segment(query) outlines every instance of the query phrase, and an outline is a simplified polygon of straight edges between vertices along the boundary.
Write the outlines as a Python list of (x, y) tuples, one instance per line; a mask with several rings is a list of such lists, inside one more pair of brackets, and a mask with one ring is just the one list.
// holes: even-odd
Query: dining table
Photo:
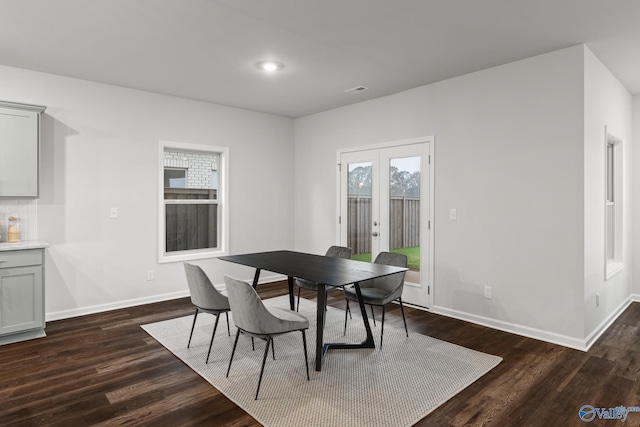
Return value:
[[(317, 283), (316, 347), (315, 370), (320, 372), (327, 351), (335, 349), (350, 349), (375, 348), (375, 343), (362, 297), (360, 283), (380, 277), (405, 272), (407, 268), (386, 265), (286, 250), (272, 251), (221, 256), (217, 259), (255, 268), (252, 286), (256, 289), (262, 269), (287, 276), (290, 309), (294, 311), (294, 279), (299, 278)], [(365, 339), (359, 343), (334, 342), (330, 343), (324, 343), (324, 328), (326, 313), (326, 287), (342, 287), (350, 284), (354, 285), (366, 333)]]

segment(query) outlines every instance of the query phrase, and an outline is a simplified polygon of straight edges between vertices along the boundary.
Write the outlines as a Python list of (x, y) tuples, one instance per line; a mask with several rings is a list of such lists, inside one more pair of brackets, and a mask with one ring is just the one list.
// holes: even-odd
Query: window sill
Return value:
[(176, 262), (180, 262), (203, 259), (212, 258), (216, 258), (220, 256), (228, 255), (227, 251), (215, 250), (195, 250), (191, 251), (182, 251), (178, 253), (174, 254), (161, 254), (158, 259), (159, 264)]
[(624, 270), (624, 265), (622, 262), (618, 261), (610, 261), (609, 263), (608, 261), (605, 270), (605, 280), (609, 280), (610, 279)]

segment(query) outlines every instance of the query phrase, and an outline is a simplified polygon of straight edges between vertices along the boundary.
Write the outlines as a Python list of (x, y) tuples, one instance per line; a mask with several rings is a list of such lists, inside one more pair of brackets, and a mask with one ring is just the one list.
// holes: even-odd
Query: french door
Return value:
[(406, 274), (403, 301), (425, 307), (432, 305), (432, 189), (431, 152), (434, 144), (430, 138), (409, 143), (376, 148), (356, 150), (346, 150), (339, 152), (340, 174), (340, 245), (352, 247), (354, 259), (370, 262), (374, 260), (380, 251), (403, 252), (408, 258), (409, 270)]

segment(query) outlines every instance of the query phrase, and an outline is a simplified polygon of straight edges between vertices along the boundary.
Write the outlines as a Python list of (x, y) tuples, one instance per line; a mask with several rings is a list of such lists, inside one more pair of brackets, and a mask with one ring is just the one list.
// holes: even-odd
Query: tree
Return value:
[(371, 165), (367, 165), (365, 166), (358, 166), (353, 169), (349, 171), (349, 195), (371, 196), (372, 192), (372, 188)]
[[(411, 197), (420, 198), (420, 170), (412, 173), (404, 170), (400, 170), (395, 166), (390, 166), (390, 196), (395, 197)], [(372, 186), (371, 165), (358, 166), (349, 171), (349, 176), (348, 191), (349, 195), (372, 196)]]
[(390, 196), (395, 197), (420, 197), (420, 172), (409, 173), (408, 171), (400, 170), (396, 166), (391, 166), (390, 171)]
[(421, 176), (420, 171), (415, 171), (417, 172), (412, 173), (408, 179), (405, 194), (407, 197), (411, 197), (420, 198), (420, 180)]

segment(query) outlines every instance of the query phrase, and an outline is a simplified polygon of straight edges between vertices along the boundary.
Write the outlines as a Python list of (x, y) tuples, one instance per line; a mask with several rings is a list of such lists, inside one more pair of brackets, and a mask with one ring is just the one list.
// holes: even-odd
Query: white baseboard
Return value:
[(514, 334), (544, 341), (583, 351), (586, 351), (584, 340), (564, 335), (533, 328), (512, 323), (463, 312), (435, 305), (431, 312), (466, 321), (473, 323)]
[(634, 295), (632, 294), (625, 300), (605, 319), (588, 335), (585, 341), (586, 350), (588, 350), (623, 312), (627, 309), (632, 302), (637, 301), (638, 295)]
[(114, 310), (164, 301), (181, 298), (189, 296), (189, 291), (187, 290), (169, 293), (134, 299), (126, 300), (107, 304), (103, 304), (76, 308), (72, 309), (46, 313), (46, 321), (51, 321), (65, 319)]
[(626, 309), (633, 302), (640, 302), (640, 295), (632, 294), (625, 300), (602, 322), (585, 339), (581, 339), (512, 323), (463, 312), (439, 306), (435, 306), (430, 310), (434, 313), (488, 327), (510, 333), (564, 346), (582, 351), (588, 351), (597, 340)]
[[(514, 334), (544, 341), (583, 351), (587, 351), (597, 340), (626, 309), (633, 302), (640, 302), (640, 294), (632, 294), (625, 300), (585, 339), (581, 339), (499, 320), (493, 319), (439, 306), (435, 306), (430, 309), (417, 306), (413, 307), (450, 317)], [(52, 321), (109, 311), (124, 308), (187, 297), (189, 296), (189, 290), (175, 292), (107, 304), (97, 305), (47, 313), (45, 321)], [(278, 275), (260, 277), (259, 284), (269, 283), (286, 280), (286, 276)], [(226, 289), (224, 284), (216, 284), (216, 288), (224, 292)], [(251, 278), (245, 280), (252, 282)], [(413, 305), (405, 303), (405, 305), (411, 306)]]
[[(148, 304), (182, 298), (191, 296), (188, 290), (186, 290), (127, 300), (110, 303), (77, 308), (46, 313), (46, 322), (76, 317), (130, 307)], [(286, 276), (277, 275), (260, 277), (259, 284), (269, 283), (283, 280), (286, 280)], [(225, 284), (218, 284), (214, 286), (221, 291), (225, 291)], [(252, 283), (252, 279), (247, 281)]]

